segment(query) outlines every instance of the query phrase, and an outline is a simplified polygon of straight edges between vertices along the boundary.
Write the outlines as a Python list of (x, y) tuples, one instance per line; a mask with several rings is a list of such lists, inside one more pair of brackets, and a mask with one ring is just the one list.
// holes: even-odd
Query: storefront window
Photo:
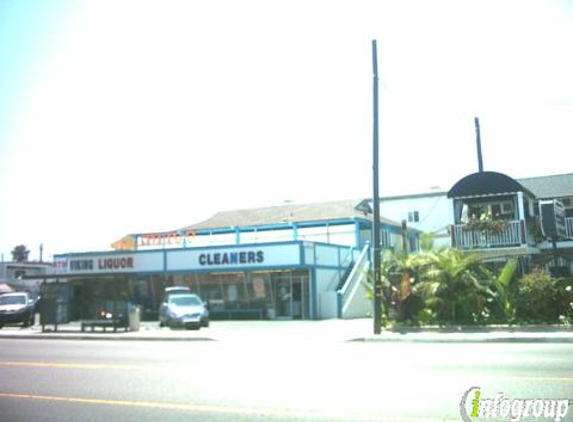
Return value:
[(274, 310), (275, 306), (274, 301), (273, 287), (270, 281), (270, 273), (266, 272), (254, 272), (248, 274), (247, 281), (247, 293), (251, 303), (251, 307), (263, 310), (267, 317), (274, 317)]
[(245, 291), (245, 286), (244, 273), (225, 273), (216, 275), (220, 281), (223, 293), (223, 298), (226, 308), (249, 308), (249, 303)]
[(203, 301), (208, 303), (213, 314), (222, 319), (294, 318), (305, 319), (309, 317), (309, 270), (299, 271), (263, 271), (241, 272), (162, 274), (97, 278), (74, 283), (71, 293), (74, 299), (74, 306), (71, 310), (73, 319), (88, 319), (97, 317), (98, 312), (111, 306), (111, 302), (133, 302), (141, 306), (143, 320), (156, 320), (159, 307), (163, 297), (165, 287), (176, 286), (188, 286), (191, 292), (200, 296)]

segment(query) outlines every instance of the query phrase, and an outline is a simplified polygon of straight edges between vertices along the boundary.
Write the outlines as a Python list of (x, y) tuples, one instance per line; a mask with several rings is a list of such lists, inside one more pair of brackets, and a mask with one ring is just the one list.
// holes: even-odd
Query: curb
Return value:
[(347, 340), (347, 342), (355, 342), (374, 343), (378, 342), (385, 343), (396, 343), (400, 342), (413, 343), (492, 343), (573, 343), (573, 338), (568, 338), (532, 337), (511, 337), (489, 338), (472, 339), (470, 338), (459, 339), (435, 338), (428, 339), (418, 338), (371, 338), (358, 338)]
[[(341, 343), (470, 343), (474, 344), (479, 343), (573, 343), (573, 336), (568, 337), (552, 336), (515, 336), (515, 335), (495, 337), (481, 337), (474, 338), (467, 336), (455, 338), (441, 337), (435, 335), (427, 338), (417, 336), (411, 337), (405, 334), (394, 337), (359, 337), (341, 338), (337, 341)], [(4, 339), (13, 340), (21, 339), (24, 340), (50, 340), (103, 341), (149, 341), (156, 342), (160, 341), (195, 342), (218, 342), (225, 341), (225, 339), (203, 336), (199, 336), (195, 337), (191, 336), (186, 337), (182, 336), (132, 336), (120, 334), (94, 334), (64, 333), (60, 334), (54, 333), (39, 333), (35, 334), (0, 334), (0, 340)]]
[(55, 334), (36, 334), (30, 335), (26, 334), (22, 335), (12, 334), (0, 335), (0, 340), (5, 339), (39, 340), (96, 340), (103, 341), (101, 340), (110, 341), (108, 340), (117, 341), (206, 341), (220, 341), (213, 338), (207, 337), (143, 337), (139, 336), (135, 337), (119, 336), (110, 336), (95, 334), (97, 335), (87, 335), (65, 334), (61, 335)]
[(397, 327), (384, 330), (387, 333), (412, 334), (426, 333), (441, 334), (481, 334), (504, 333), (508, 334), (521, 333), (559, 333), (568, 332), (573, 334), (573, 327), (557, 325), (540, 325), (518, 326), (499, 325), (497, 326), (466, 326), (444, 327)]

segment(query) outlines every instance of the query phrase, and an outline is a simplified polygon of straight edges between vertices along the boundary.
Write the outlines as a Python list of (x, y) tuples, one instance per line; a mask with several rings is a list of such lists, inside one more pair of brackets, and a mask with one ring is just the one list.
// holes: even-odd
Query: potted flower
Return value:
[(481, 214), (478, 218), (475, 214), (471, 216), (465, 226), (466, 230), (474, 231), (485, 232), (493, 234), (500, 234), (506, 229), (508, 224), (506, 219), (498, 218), (494, 218), (490, 212)]

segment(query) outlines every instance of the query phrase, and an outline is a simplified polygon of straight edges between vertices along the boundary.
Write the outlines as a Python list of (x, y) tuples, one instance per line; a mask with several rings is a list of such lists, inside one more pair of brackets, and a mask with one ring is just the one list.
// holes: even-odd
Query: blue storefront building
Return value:
[[(361, 317), (369, 314), (372, 308), (362, 283), (367, 279), (370, 262), (371, 218), (355, 208), (360, 201), (349, 200), (315, 204), (290, 204), (274, 207), (222, 212), (203, 222), (168, 232), (130, 234), (117, 241), (109, 251), (70, 253), (55, 256), (54, 272), (46, 281), (68, 286), (68, 320), (91, 318), (99, 304), (112, 300), (124, 300), (140, 305), (144, 319), (155, 319), (166, 286), (186, 286), (210, 304), (212, 319), (313, 319)], [(418, 231), (404, 230), (400, 223), (382, 219), (381, 224), (382, 247), (401, 250), (405, 247), (412, 251), (418, 249)]]

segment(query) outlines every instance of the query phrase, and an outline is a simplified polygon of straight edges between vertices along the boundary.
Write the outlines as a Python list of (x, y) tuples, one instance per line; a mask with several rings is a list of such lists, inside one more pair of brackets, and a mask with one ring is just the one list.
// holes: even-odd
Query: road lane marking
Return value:
[(529, 377), (525, 376), (523, 377), (517, 376), (501, 376), (495, 378), (523, 381), (530, 381), (551, 382), (573, 382), (573, 378), (561, 377)]
[[(94, 404), (129, 407), (138, 407), (164, 409), (181, 410), (190, 410), (210, 412), (235, 413), (251, 414), (255, 412), (255, 409), (212, 406), (207, 405), (185, 404), (162, 402), (137, 401), (129, 400), (111, 400), (105, 399), (85, 398), (58, 396), (51, 396), (28, 394), (0, 393), (0, 398), (30, 399), (35, 400), (75, 403), (88, 404)], [(266, 412), (259, 412), (263, 414)]]
[(478, 375), (474, 378), (478, 379), (489, 380), (491, 379), (503, 381), (504, 380), (527, 381), (552, 382), (564, 382), (566, 383), (573, 382), (573, 377), (561, 377), (529, 376), (507, 375), (499, 375), (488, 374), (484, 375)]
[(283, 409), (263, 409), (219, 406), (209, 405), (141, 401), (121, 400), (114, 400), (41, 395), (29, 394), (0, 393), (0, 398), (22, 399), (82, 404), (145, 408), (150, 409), (185, 411), (190, 411), (208, 413), (231, 414), (236, 414), (252, 416), (271, 417), (286, 417), (305, 418), (328, 417), (329, 420), (358, 418), (360, 420), (366, 420), (380, 422), (460, 422), (456, 419), (450, 419), (426, 417), (406, 417), (384, 416), (368, 414), (328, 414), (318, 411), (307, 411)]

